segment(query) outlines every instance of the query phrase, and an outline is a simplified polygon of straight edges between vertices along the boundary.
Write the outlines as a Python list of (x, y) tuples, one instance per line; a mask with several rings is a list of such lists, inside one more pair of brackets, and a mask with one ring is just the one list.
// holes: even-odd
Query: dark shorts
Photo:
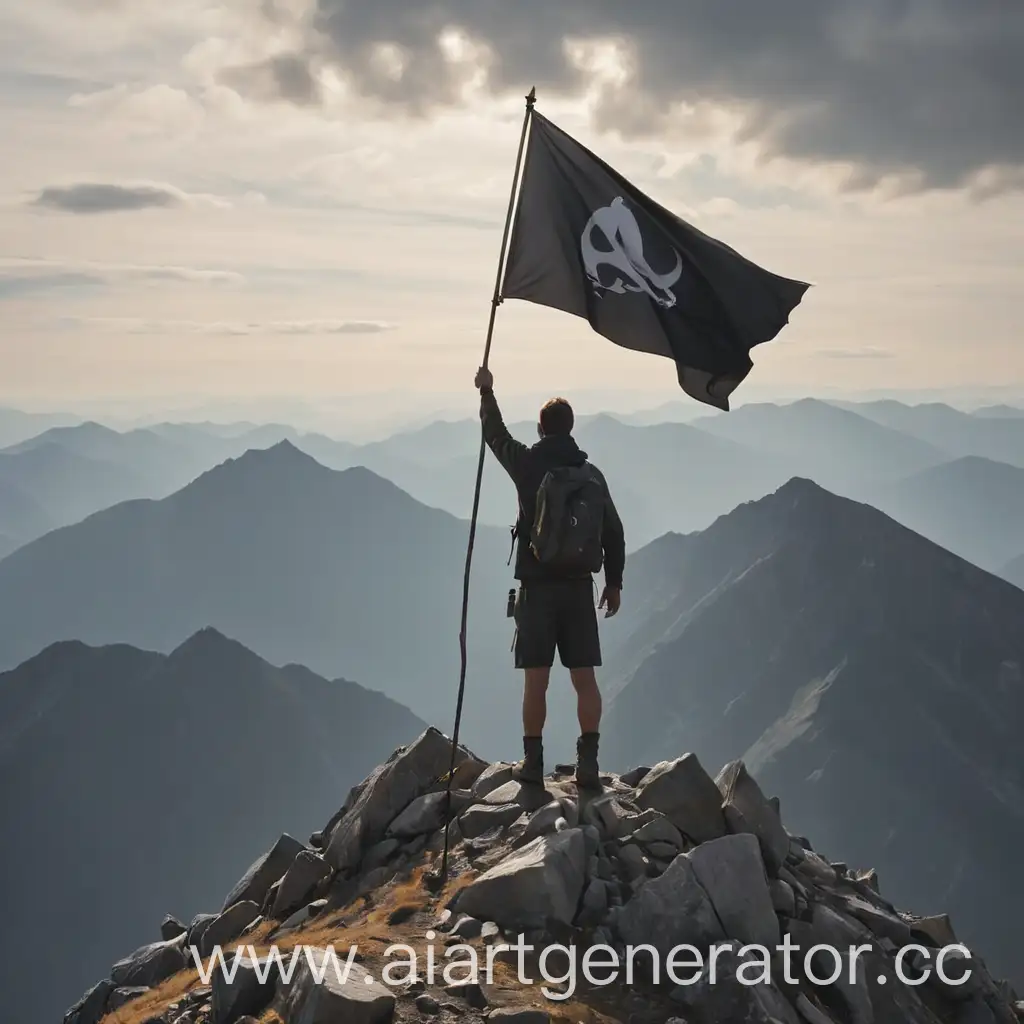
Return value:
[(593, 581), (583, 580), (529, 582), (521, 586), (517, 597), (516, 614), (515, 665), (519, 669), (549, 667), (553, 665), (556, 647), (563, 666), (570, 669), (601, 666), (601, 652)]

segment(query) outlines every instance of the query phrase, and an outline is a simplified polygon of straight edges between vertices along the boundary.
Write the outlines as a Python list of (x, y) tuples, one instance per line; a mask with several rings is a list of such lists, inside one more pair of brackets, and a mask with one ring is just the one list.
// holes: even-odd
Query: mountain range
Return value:
[(303, 840), (339, 807), (346, 793), (397, 745), (410, 743), (425, 727), (410, 711), (384, 696), (340, 679), (328, 681), (299, 666), (274, 667), (214, 630), (202, 630), (167, 656), (121, 644), (97, 648), (74, 642), (57, 643), (0, 678), (0, 797), (7, 839), (0, 854), (0, 890), (8, 935), (0, 967), (7, 1021), (54, 1021), (97, 976), (105, 976), (124, 948), (150, 942), (168, 911), (188, 922), (193, 915), (221, 902), (256, 850), (269, 848), (283, 829)]
[(1019, 734), (1024, 711), (1024, 593), (919, 536), (873, 508), (832, 494), (808, 480), (796, 479), (759, 501), (744, 504), (698, 535), (667, 535), (630, 559), (630, 580), (643, 601), (621, 612), (623, 637), (615, 662), (626, 681), (612, 703), (604, 725), (606, 754), (612, 765), (655, 762), (677, 750), (693, 750), (705, 764), (717, 765), (738, 754), (781, 801), (787, 818), (797, 829), (813, 829), (824, 852), (843, 850), (857, 864), (874, 866), (895, 898), (924, 907), (946, 907), (963, 937), (1008, 951), (997, 968), (1021, 978), (1024, 973), (1018, 937), (1024, 894), (1015, 883), (1017, 854), (1024, 840), (1024, 755)]

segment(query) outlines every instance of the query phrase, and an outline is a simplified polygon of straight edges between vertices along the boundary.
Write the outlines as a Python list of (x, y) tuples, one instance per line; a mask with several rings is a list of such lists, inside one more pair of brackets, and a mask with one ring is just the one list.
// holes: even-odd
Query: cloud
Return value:
[(285, 53), (273, 56), (257, 62), (227, 68), (218, 76), (221, 83), (230, 87), (240, 93), (260, 99), (281, 99), (297, 105), (309, 105), (319, 102), (321, 92), (319, 83), (303, 55)]
[(377, 0), (372, 3), (316, 0), (305, 47), (287, 57), (288, 80), (278, 81), (277, 96), (310, 102), (309, 84), (324, 68), (340, 76), (356, 94), (417, 116), (462, 103), (467, 82), (481, 80), (486, 95), (521, 95), (535, 83), (542, 98), (591, 93), (598, 127), (631, 136), (669, 131), (726, 130), (735, 142), (753, 144), (762, 158), (781, 157), (844, 168), (847, 189), (868, 189), (895, 177), (904, 191), (969, 186), (980, 174), (987, 195), (1020, 187), (1024, 157), (1024, 5), (998, 0), (775, 0), (771, 3), (724, 3), (719, 0), (651, 0), (639, 5), (615, 0), (518, 0), (514, 3), (482, 3), (477, 0)]
[(73, 185), (45, 187), (30, 204), (52, 210), (79, 215), (87, 215), (155, 209), (169, 209), (200, 205), (226, 207), (231, 204), (215, 196), (188, 193), (167, 184), (145, 184), (127, 185), (104, 183), (78, 183)]
[(36, 292), (70, 288), (112, 286), (128, 283), (144, 283), (181, 282), (211, 286), (237, 286), (245, 284), (245, 276), (235, 271), (177, 266), (118, 264), (87, 262), (67, 262), (13, 258), (0, 258), (0, 298), (13, 297)]
[(873, 360), (894, 358), (894, 353), (888, 349), (872, 346), (866, 346), (862, 348), (852, 348), (818, 349), (815, 354), (824, 358), (847, 360)]
[(83, 326), (117, 328), (126, 333), (137, 334), (185, 334), (246, 336), (251, 335), (348, 335), (375, 334), (393, 329), (394, 325), (383, 321), (367, 320), (311, 320), (248, 322), (233, 322), (174, 320), (151, 320), (128, 318), (71, 318), (68, 322)]

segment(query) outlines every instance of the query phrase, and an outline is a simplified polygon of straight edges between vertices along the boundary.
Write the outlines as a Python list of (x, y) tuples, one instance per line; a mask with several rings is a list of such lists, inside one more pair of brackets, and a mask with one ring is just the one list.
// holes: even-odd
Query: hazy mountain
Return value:
[(71, 414), (53, 413), (31, 413), (12, 408), (0, 407), (0, 448), (17, 443), (55, 426), (66, 426), (77, 422), (81, 419)]
[(0, 478), (0, 559), (29, 539), (42, 533), (52, 527), (48, 514), (34, 498), (22, 488), (8, 480)]
[(854, 492), (865, 484), (895, 479), (948, 460), (946, 453), (929, 442), (882, 425), (859, 414), (832, 404), (812, 399), (806, 399), (786, 405), (751, 404), (727, 413), (715, 414), (696, 420), (693, 426), (718, 437), (727, 438), (764, 455), (772, 455), (784, 461), (788, 477), (798, 474), (845, 493)]
[[(39, 539), (0, 561), (0, 667), (10, 667), (57, 639), (77, 639), (96, 644), (123, 642), (167, 652), (203, 625), (214, 625), (275, 663), (300, 662), (325, 675), (357, 679), (402, 701), (427, 719), (449, 727), (454, 713), (459, 661), (458, 631), (468, 525), (444, 512), (425, 507), (363, 467), (336, 473), (286, 443), (223, 463), (167, 499), (129, 501)], [(466, 741), (495, 743), (504, 754), (518, 748), (518, 729), (509, 731), (503, 713), (518, 719), (519, 694), (509, 649), (513, 631), (503, 612), (510, 580), (507, 533), (483, 526), (476, 537), (469, 640), (470, 688), (466, 706)]]
[(869, 403), (848, 404), (846, 408), (855, 410), (858, 415), (935, 445), (953, 457), (975, 455), (1024, 467), (1024, 414), (1010, 415), (986, 415), (966, 413), (941, 403), (914, 405), (889, 400)]
[[(877, 866), (889, 897), (922, 908), (948, 908), (962, 937), (1006, 952), (996, 969), (1024, 977), (1019, 931), (1024, 895), (1017, 881), (1024, 830), (1024, 755), (1019, 738), (1024, 709), (1024, 592), (956, 557), (867, 506), (842, 499), (798, 478), (762, 500), (742, 506), (699, 535), (661, 538), (626, 567), (632, 592), (654, 595), (643, 609), (624, 609), (622, 626), (637, 669), (610, 709), (605, 726), (606, 750), (614, 765), (656, 760), (685, 748), (693, 750), (712, 768), (742, 754), (762, 785), (780, 796), (787, 823), (818, 836), (816, 847), (855, 864)], [(641, 569), (655, 572), (648, 585)]]
[(1004, 578), (1023, 590), (1024, 590), (1024, 553), (1002, 567), (999, 574)]
[(986, 406), (975, 410), (974, 415), (986, 418), (1024, 418), (1024, 408), (1017, 407), (1004, 404)]
[(989, 571), (998, 571), (1011, 555), (1024, 549), (1024, 469), (975, 456), (968, 456), (924, 471), (892, 484), (865, 490), (863, 499), (919, 533)]
[(270, 847), (283, 829), (303, 840), (341, 805), (349, 789), (397, 745), (411, 742), (425, 726), (410, 711), (379, 694), (342, 680), (330, 682), (297, 665), (277, 669), (218, 633), (206, 629), (166, 656), (121, 645), (94, 649), (78, 643), (58, 643), (0, 678), (0, 798), (7, 841), (0, 856), (0, 888), (9, 936), (0, 970), (9, 1021), (53, 1021), (127, 949), (159, 938), (159, 922), (168, 911), (188, 921), (197, 912), (218, 906), (258, 851)]

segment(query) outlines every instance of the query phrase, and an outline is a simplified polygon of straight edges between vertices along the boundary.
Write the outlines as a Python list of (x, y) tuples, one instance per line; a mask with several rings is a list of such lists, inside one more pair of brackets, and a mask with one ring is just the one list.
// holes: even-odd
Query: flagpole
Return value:
[[(449, 848), (449, 832), (451, 817), (451, 783), (454, 772), (464, 699), (467, 665), (467, 628), (470, 579), (486, 450), (486, 444), (481, 424), (481, 437), (464, 573), (460, 631), (459, 638), (461, 662), (458, 694), (452, 738), (451, 760), (446, 783), (446, 803), (444, 844), (440, 871), (429, 880), (442, 885), (447, 876)], [(526, 105), (501, 244), (481, 367), (487, 368), (491, 347), (497, 309), (501, 302), (501, 280), (505, 262), (526, 140), (536, 99), (536, 90), (534, 86), (526, 97)]]

